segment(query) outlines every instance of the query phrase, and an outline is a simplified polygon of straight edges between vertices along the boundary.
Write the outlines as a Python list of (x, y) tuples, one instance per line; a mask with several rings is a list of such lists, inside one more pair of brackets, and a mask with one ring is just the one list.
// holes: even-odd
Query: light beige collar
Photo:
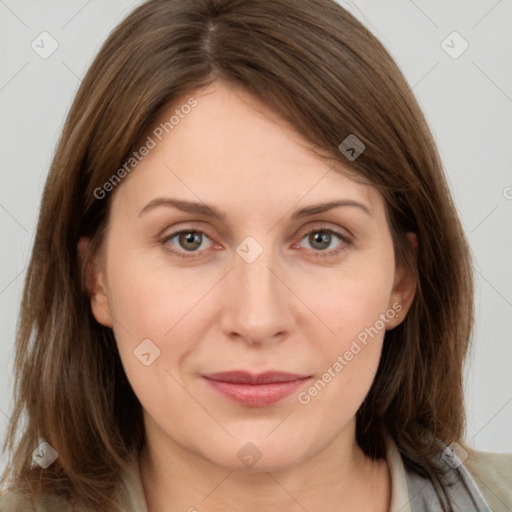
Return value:
[(391, 493), (390, 512), (412, 512), (410, 499), (405, 469), (401, 456), (395, 443), (390, 436), (386, 432), (385, 436), (386, 446), (386, 457), (391, 477)]

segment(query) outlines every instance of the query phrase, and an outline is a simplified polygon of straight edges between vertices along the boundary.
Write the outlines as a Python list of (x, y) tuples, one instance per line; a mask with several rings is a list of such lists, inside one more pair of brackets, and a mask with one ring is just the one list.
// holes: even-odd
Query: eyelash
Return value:
[[(340, 247), (328, 251), (324, 250), (313, 250), (313, 258), (320, 259), (333, 258), (339, 255), (343, 251), (353, 243), (348, 238), (348, 237), (337, 231), (326, 227), (315, 227), (302, 235), (299, 241), (301, 241), (312, 233), (321, 232), (336, 236), (341, 240)], [(167, 244), (167, 242), (177, 236), (183, 233), (197, 233), (205, 235), (208, 238), (210, 238), (204, 231), (192, 229), (182, 229), (163, 238), (161, 242), (167, 251), (180, 258), (187, 259), (194, 259), (195, 250), (188, 255), (184, 252), (173, 250)]]

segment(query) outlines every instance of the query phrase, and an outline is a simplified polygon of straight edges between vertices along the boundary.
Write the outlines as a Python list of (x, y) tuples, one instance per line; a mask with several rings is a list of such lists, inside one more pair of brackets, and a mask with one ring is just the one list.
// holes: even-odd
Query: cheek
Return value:
[(167, 281), (160, 279), (155, 279), (154, 274), (150, 269), (124, 262), (111, 272), (109, 278), (109, 287), (110, 291), (109, 302), (114, 319), (114, 325), (118, 324), (114, 331), (122, 335), (128, 331), (133, 342), (145, 338), (160, 339), (171, 329), (176, 320), (181, 309), (182, 293), (171, 293)]
[(158, 355), (151, 364), (151, 372), (146, 372), (142, 385), (148, 384), (156, 378), (156, 369), (172, 371), (192, 352), (196, 349), (204, 336), (202, 319), (209, 317), (213, 304), (208, 295), (219, 280), (219, 276), (212, 271), (206, 272), (196, 269), (172, 268), (158, 250), (149, 252), (120, 244), (110, 249), (107, 263), (109, 270), (108, 276), (109, 302), (114, 320), (114, 333), (123, 364), (127, 373), (137, 370), (132, 375), (139, 374), (141, 369), (140, 352), (147, 354), (141, 343), (145, 342), (153, 358), (153, 353)]
[(137, 251), (124, 251), (120, 247), (110, 253), (110, 271), (108, 275), (109, 301), (114, 319), (114, 333), (125, 372), (133, 390), (146, 411), (154, 417), (170, 414), (172, 410), (180, 410), (184, 415), (194, 404), (180, 386), (181, 377), (175, 369), (197, 346), (200, 336), (194, 332), (198, 318), (194, 314), (194, 308), (211, 285), (197, 279), (187, 283), (195, 274), (172, 271)]
[(391, 262), (377, 258), (371, 265), (368, 258), (363, 264), (363, 259), (356, 265), (347, 267), (323, 282), (321, 287), (313, 287), (313, 283), (309, 282), (308, 289), (303, 290), (304, 296), (310, 297), (315, 311), (318, 311), (332, 335), (338, 339), (338, 348), (343, 348), (346, 343), (356, 337), (367, 328), (372, 328), (377, 322), (377, 327), (382, 331), (382, 322), (378, 321), (387, 310), (393, 282), (394, 274)]
[(376, 374), (387, 324), (396, 314), (395, 309), (388, 307), (393, 281), (393, 261), (377, 257), (371, 266), (368, 262), (366, 269), (352, 267), (345, 270), (320, 291), (309, 290), (316, 311), (320, 313), (322, 321), (329, 329), (317, 344), (319, 356), (318, 379), (298, 397), (301, 404), (308, 405), (310, 412), (321, 408), (325, 414), (336, 416), (344, 415), (345, 421), (356, 412), (370, 388)]

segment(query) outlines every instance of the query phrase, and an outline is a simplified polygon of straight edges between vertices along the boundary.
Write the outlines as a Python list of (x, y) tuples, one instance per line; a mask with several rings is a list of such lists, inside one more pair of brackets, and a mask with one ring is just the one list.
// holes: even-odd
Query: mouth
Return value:
[(214, 373), (202, 376), (212, 388), (226, 398), (239, 404), (249, 407), (264, 407), (275, 403), (290, 395), (296, 391), (308, 380), (313, 376), (309, 375), (304, 375), (273, 371), (258, 374), (254, 374), (243, 371), (231, 371), (229, 372)]

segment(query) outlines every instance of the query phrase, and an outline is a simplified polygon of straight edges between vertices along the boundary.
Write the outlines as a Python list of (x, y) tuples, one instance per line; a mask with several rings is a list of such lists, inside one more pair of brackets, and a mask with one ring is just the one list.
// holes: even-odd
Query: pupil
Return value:
[(321, 244), (323, 243), (323, 247), (320, 247), (320, 249), (324, 249), (329, 245), (330, 239), (330, 234), (325, 232), (319, 232), (315, 234), (314, 235), (315, 243), (317, 242)]
[[(181, 236), (184, 238), (185, 248), (192, 249), (193, 249), (197, 248), (200, 244), (200, 238), (199, 233), (194, 233), (190, 232), (183, 235)], [(187, 247), (187, 244), (191, 244), (194, 246), (192, 247)]]

